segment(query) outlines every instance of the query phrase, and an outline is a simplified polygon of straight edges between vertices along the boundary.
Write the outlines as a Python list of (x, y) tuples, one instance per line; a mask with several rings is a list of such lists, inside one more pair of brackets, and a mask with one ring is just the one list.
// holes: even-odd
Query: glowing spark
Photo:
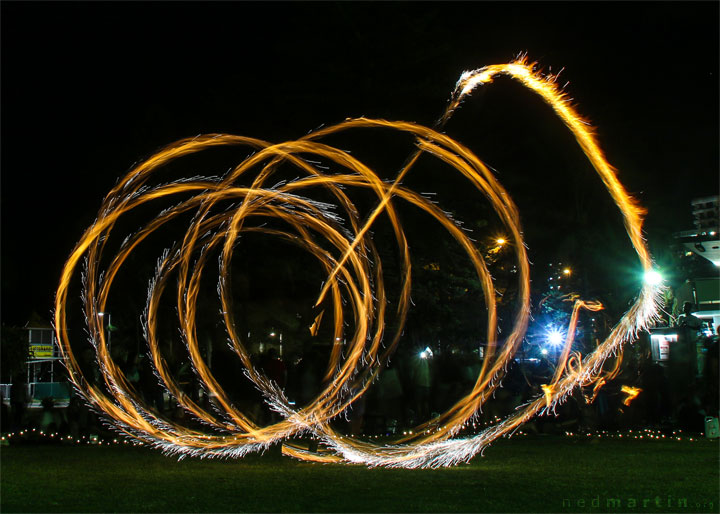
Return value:
[(553, 395), (554, 392), (552, 386), (551, 386), (547, 384), (543, 384), (542, 383), (541, 388), (544, 394), (545, 402), (547, 408), (548, 408), (552, 405)]
[(629, 406), (633, 399), (637, 397), (642, 391), (642, 389), (624, 385), (621, 388), (621, 392), (625, 393), (628, 395), (623, 401), (623, 405)]
[[(642, 236), (642, 209), (625, 191), (599, 147), (590, 128), (555, 85), (554, 77), (544, 77), (523, 59), (463, 73), (436, 130), (412, 123), (358, 118), (318, 129), (297, 140), (274, 144), (252, 138), (220, 134), (203, 135), (171, 144), (131, 170), (106, 196), (94, 224), (87, 229), (64, 265), (57, 293), (54, 320), (57, 337), (73, 386), (120, 431), (147, 442), (169, 454), (211, 457), (236, 457), (263, 450), (296, 434), (311, 434), (323, 443), (321, 452), (283, 444), (283, 454), (320, 462), (357, 462), (369, 465), (407, 468), (448, 466), (471, 459), (497, 438), (514, 432), (522, 423), (562, 402), (575, 387), (595, 384), (596, 390), (618, 370), (602, 375), (606, 358), (620, 353), (624, 344), (656, 317), (660, 282), (646, 283), (637, 300), (596, 350), (585, 356), (570, 352), (580, 309), (597, 310), (602, 306), (574, 298), (573, 312), (551, 382), (542, 386), (543, 393), (528, 405), (472, 437), (453, 438), (464, 426), (469, 426), (486, 401), (491, 398), (525, 334), (530, 317), (530, 268), (517, 208), (489, 168), (467, 148), (440, 130), (474, 88), (492, 83), (497, 75), (508, 75), (541, 97), (570, 130), (622, 213), (628, 235), (646, 273), (653, 266)], [(444, 413), (385, 446), (337, 434), (329, 424), (365, 392), (399, 344), (411, 300), (410, 250), (395, 205), (403, 201), (425, 212), (449, 233), (466, 253), (480, 282), (487, 310), (486, 345), (482, 367), (471, 391)], [(277, 238), (306, 250), (327, 274), (315, 305), (319, 309), (309, 332), (317, 335), (326, 309), (334, 340), (346, 343), (333, 345), (321, 392), (306, 407), (296, 408), (275, 384), (256, 369), (235, 322), (232, 306), (230, 267), (238, 241), (249, 232)], [(161, 255), (149, 286), (143, 322), (150, 360), (163, 386), (202, 431), (162, 417), (146, 404), (111, 357), (102, 318), (113, 283), (138, 246), (166, 224), (188, 213), (194, 214), (184, 238)], [(499, 346), (495, 287), (484, 257), (456, 222), (430, 199), (401, 185), (423, 152), (459, 173), (492, 205), (503, 225), (498, 245), (508, 245), (517, 261), (518, 307), (511, 329)], [(232, 350), (270, 408), (281, 415), (283, 420), (266, 427), (258, 426), (234, 404), (212, 374), (197, 341), (197, 308), (203, 271), (213, 255), (217, 257), (220, 310)], [(323, 138), (354, 129), (390, 129), (414, 137), (417, 149), (391, 182), (384, 181), (365, 164), (348, 153), (321, 142)], [(192, 369), (219, 412), (206, 410), (183, 391), (162, 355), (159, 334), (160, 296), (175, 289), (177, 320)], [(169, 164), (212, 147), (244, 146), (252, 153), (222, 178), (193, 178), (151, 187), (148, 181)], [(102, 384), (87, 378), (72, 349), (67, 324), (67, 299), (78, 268), (83, 268), (83, 306), (91, 347), (102, 374)], [(387, 321), (387, 298), (380, 257), (371, 237), (373, 223), (381, 216), (387, 218), (395, 236), (401, 269), (393, 327)], [(163, 209), (122, 244), (114, 256), (109, 256), (105, 243), (125, 215), (144, 212), (155, 203)], [(361, 188), (377, 198), (373, 211), (363, 219), (344, 189)], [(311, 188), (324, 188), (336, 207), (306, 198)], [(276, 172), (281, 165), (296, 168), (299, 179), (278, 182)], [(312, 159), (329, 163), (338, 171), (331, 175)], [(259, 219), (280, 221), (284, 227), (255, 222)], [(251, 178), (251, 187), (239, 187), (240, 178)], [(354, 333), (345, 335), (346, 326), (354, 326)], [(428, 347), (424, 357), (433, 357)]]

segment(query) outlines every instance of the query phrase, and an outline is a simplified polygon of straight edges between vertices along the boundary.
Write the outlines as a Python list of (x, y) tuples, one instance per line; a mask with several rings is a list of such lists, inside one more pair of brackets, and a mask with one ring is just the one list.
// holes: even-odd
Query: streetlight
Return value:
[[(279, 355), (282, 359), (283, 352), (282, 339), (282, 333), (279, 333)], [(273, 338), (277, 335), (275, 331), (273, 330), (272, 330), (269, 335)]]
[(104, 325), (105, 330), (106, 328), (107, 334), (107, 341), (108, 351), (110, 351), (111, 347), (111, 329), (112, 325), (111, 320), (111, 313), (99, 312), (98, 315), (102, 318), (104, 319), (105, 315), (107, 315), (107, 325)]

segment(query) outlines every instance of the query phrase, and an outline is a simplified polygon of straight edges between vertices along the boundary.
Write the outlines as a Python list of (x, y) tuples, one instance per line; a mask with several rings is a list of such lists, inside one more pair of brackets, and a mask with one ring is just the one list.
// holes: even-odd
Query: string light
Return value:
[(80, 436), (76, 437), (69, 434), (63, 435), (58, 432), (46, 432), (33, 429), (16, 432), (10, 432), (0, 437), (0, 440), (7, 443), (20, 444), (26, 442), (33, 442), (44, 441), (49, 443), (54, 442), (58, 444), (93, 445), (91, 446), (102, 445), (122, 445), (145, 446), (145, 444), (136, 440), (119, 439), (115, 438), (111, 439), (104, 439), (97, 435), (89, 436)]
[[(646, 441), (650, 439), (657, 441), (668, 440), (692, 442), (697, 442), (705, 440), (697, 437), (687, 437), (683, 438), (681, 430), (672, 431), (672, 435), (668, 437), (665, 432), (661, 430), (645, 429), (633, 432), (632, 428), (624, 432), (620, 431), (611, 432), (607, 431), (601, 431), (585, 432), (584, 436), (592, 438), (595, 437), (599, 438), (603, 437), (613, 439), (627, 439), (631, 438), (637, 440), (642, 440)], [(565, 436), (570, 437), (577, 437), (582, 435), (570, 432), (565, 432)]]

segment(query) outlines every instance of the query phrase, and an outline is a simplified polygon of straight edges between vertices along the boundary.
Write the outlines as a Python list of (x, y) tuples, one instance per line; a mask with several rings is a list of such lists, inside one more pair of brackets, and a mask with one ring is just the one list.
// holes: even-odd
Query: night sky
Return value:
[[(444, 109), (455, 82), (463, 70), (510, 61), (522, 51), (548, 71), (564, 68), (560, 82), (594, 126), (611, 163), (620, 170), (620, 179), (649, 211), (645, 230), (652, 248), (665, 246), (673, 232), (692, 228), (690, 199), (718, 194), (718, 2), (418, 3), (76, 3), (2, 2), (2, 322), (23, 325), (33, 311), (48, 318), (63, 261), (95, 215), (104, 195), (133, 164), (179, 138), (210, 132), (246, 135), (278, 142), (299, 137), (318, 126), (361, 115), (431, 124)], [(462, 118), (447, 132), (472, 148), (514, 186), (522, 213), (532, 218), (534, 209), (552, 210), (556, 204), (516, 180), (512, 153), (527, 153), (562, 131), (538, 100), (510, 83), (500, 81), (468, 101)], [(562, 160), (569, 141), (560, 140), (548, 163)], [(516, 132), (502, 144), (491, 138), (494, 128)], [(481, 116), (476, 130), (468, 119)], [(573, 167), (575, 157), (566, 158), (566, 167)]]

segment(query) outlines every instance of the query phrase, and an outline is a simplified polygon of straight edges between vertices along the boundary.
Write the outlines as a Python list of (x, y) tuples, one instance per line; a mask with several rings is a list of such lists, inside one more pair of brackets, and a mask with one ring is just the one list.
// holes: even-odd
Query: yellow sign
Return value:
[(30, 358), (38, 359), (39, 358), (53, 357), (53, 353), (54, 348), (52, 344), (30, 344)]

